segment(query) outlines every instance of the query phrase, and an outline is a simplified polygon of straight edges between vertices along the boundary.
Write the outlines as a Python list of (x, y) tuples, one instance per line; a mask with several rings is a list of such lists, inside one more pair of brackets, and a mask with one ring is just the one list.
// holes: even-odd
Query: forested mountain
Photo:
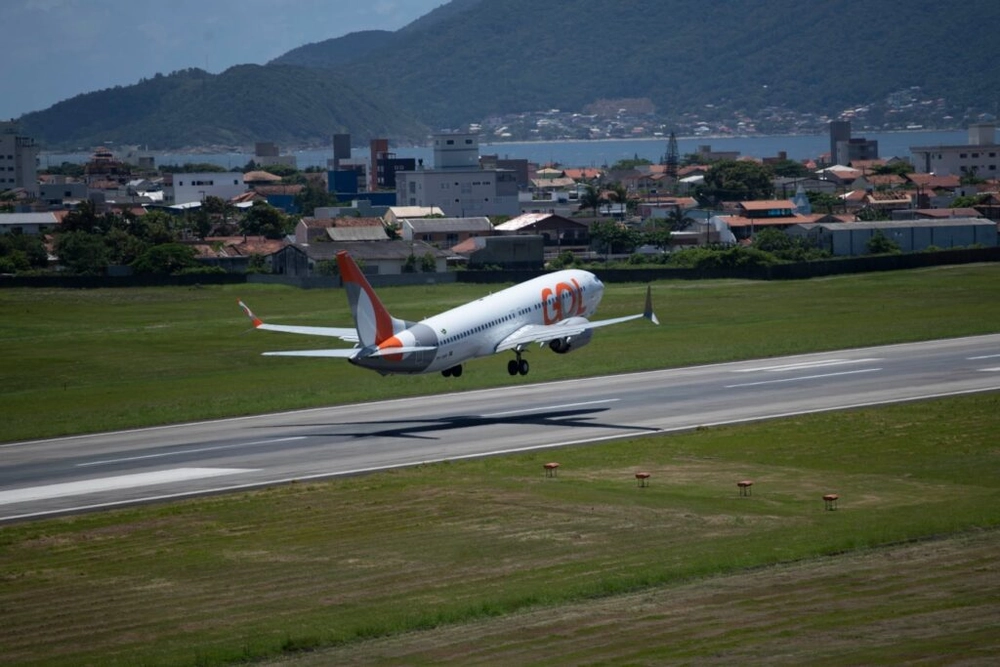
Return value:
[(40, 112), (26, 114), (21, 120), (23, 131), (48, 147), (85, 148), (109, 142), (142, 145), (158, 148), (213, 145), (246, 146), (262, 139), (287, 144), (313, 142), (328, 143), (333, 133), (348, 132), (363, 137), (388, 136), (424, 136), (427, 128), (370, 91), (361, 90), (330, 70), (283, 66), (241, 65), (214, 76), (197, 68), (155, 77), (131, 86), (119, 87), (78, 96)]
[(992, 55), (1000, 3), (990, 0), (950, 3), (939, 0), (840, 0), (836, 2), (803, 2), (796, 0), (587, 0), (559, 1), (509, 0), (485, 3), (398, 42), (396, 49), (382, 51), (352, 68), (352, 75), (376, 88), (393, 89), (395, 96), (431, 125), (453, 126), (491, 114), (550, 108), (577, 110), (600, 98), (650, 98), (660, 114), (677, 114), (713, 105), (717, 109), (745, 109), (752, 112), (773, 104), (830, 115), (914, 85), (958, 108), (983, 104), (986, 95), (992, 108), (999, 100), (995, 82), (1000, 80), (1000, 62)]
[(378, 135), (400, 140), (422, 138), (430, 128), (457, 127), (492, 115), (555, 108), (578, 111), (601, 99), (648, 98), (660, 115), (756, 112), (771, 106), (834, 116), (842, 109), (865, 104), (914, 86), (960, 117), (969, 107), (997, 112), (1000, 63), (993, 55), (993, 28), (1000, 23), (1000, 3), (990, 0), (949, 3), (938, 0), (840, 0), (836, 2), (803, 2), (794, 0), (512, 0), (454, 0), (399, 31), (355, 34), (295, 49), (266, 66), (238, 66), (218, 75), (191, 70), (77, 97), (21, 118), (24, 131), (48, 146), (87, 146), (108, 140), (163, 148), (200, 144), (245, 144), (260, 139), (291, 144), (325, 139), (335, 132), (349, 132), (361, 139)]

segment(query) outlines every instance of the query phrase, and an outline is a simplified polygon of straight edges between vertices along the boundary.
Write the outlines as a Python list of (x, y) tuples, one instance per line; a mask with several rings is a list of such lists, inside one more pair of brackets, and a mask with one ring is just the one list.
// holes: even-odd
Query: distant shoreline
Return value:
[[(480, 141), (480, 146), (502, 146), (585, 143), (602, 144), (633, 142), (669, 142), (669, 136), (647, 136), (627, 137), (583, 138), (494, 140)], [(124, 148), (134, 149), (144, 154), (159, 155), (219, 155), (223, 154), (242, 155), (253, 155), (254, 146), (239, 147), (227, 146), (192, 146), (173, 149), (151, 149), (145, 150), (135, 146), (123, 144), (119, 146), (102, 146), (113, 151), (119, 151)], [(784, 138), (811, 137), (828, 136), (822, 132), (802, 132), (782, 134), (723, 134), (679, 135), (675, 137), (679, 141), (756, 140), (776, 140)], [(855, 135), (872, 134), (913, 134), (947, 132), (966, 132), (968, 128), (923, 128), (921, 129), (881, 130), (874, 131), (862, 130), (853, 131)], [(306, 144), (289, 148), (285, 154), (293, 154), (326, 150), (333, 150), (329, 144)], [(74, 150), (41, 150), (38, 155), (88, 155), (91, 153)], [(396, 143), (395, 148), (412, 149), (430, 148), (431, 144)], [(352, 149), (364, 149), (366, 146), (353, 146)]]

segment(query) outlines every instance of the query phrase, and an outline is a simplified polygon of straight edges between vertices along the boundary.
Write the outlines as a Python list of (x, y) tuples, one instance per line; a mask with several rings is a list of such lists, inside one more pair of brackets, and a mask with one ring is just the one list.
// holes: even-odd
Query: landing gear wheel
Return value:
[(517, 360), (511, 359), (508, 363), (508, 373), (512, 376), (517, 375), (519, 369), (519, 365)]
[(520, 375), (524, 376), (528, 374), (529, 370), (529, 362), (525, 359), (519, 359), (517, 362), (517, 371)]
[(463, 365), (457, 365), (451, 369), (451, 376), (457, 378), (462, 376), (463, 370)]

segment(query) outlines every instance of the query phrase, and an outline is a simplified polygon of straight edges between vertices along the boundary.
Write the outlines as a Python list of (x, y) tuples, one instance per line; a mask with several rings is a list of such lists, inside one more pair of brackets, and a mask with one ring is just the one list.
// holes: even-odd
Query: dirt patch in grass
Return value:
[(806, 663), (849, 664), (912, 661), (960, 664), (993, 664), (1000, 651), (1000, 562), (994, 557), (1000, 545), (1000, 531), (923, 542), (770, 567), (631, 594), (515, 614), (496, 619), (456, 625), (304, 655), (274, 663), (284, 665), (355, 664), (650, 664), (693, 662), (700, 664), (802, 664)]

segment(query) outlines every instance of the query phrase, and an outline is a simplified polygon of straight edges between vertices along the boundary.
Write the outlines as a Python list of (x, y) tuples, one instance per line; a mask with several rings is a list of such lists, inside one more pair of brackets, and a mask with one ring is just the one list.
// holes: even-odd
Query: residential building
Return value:
[(917, 173), (932, 173), (939, 176), (948, 175), (973, 175), (987, 179), (996, 178), (1000, 173), (1000, 146), (996, 142), (996, 127), (994, 123), (982, 123), (969, 126), (969, 142), (965, 145), (910, 146), (913, 163)]
[(712, 220), (718, 220), (725, 223), (736, 240), (748, 239), (752, 237), (755, 232), (763, 228), (775, 228), (783, 230), (806, 221), (805, 217), (796, 211), (796, 204), (790, 200), (770, 200), (766, 201), (754, 201), (738, 202), (733, 205), (734, 215), (722, 216), (715, 216)]
[(225, 200), (229, 200), (245, 192), (249, 189), (244, 182), (244, 174), (240, 172), (192, 172), (190, 173), (169, 173), (165, 175), (163, 187), (165, 205), (173, 205), (204, 201), (206, 197), (211, 196), (218, 197)]
[(289, 244), (271, 255), (272, 270), (278, 274), (292, 276), (311, 276), (317, 274), (317, 264), (335, 262), (337, 252), (347, 250), (368, 275), (396, 275), (404, 273), (404, 268), (411, 255), (419, 260), (429, 253), (435, 259), (435, 268), (437, 272), (447, 272), (447, 260), (449, 253), (418, 241), (391, 240), (368, 242), (363, 241), (314, 243), (309, 245)]
[(23, 188), (30, 197), (37, 197), (39, 193), (38, 176), (37, 172), (39, 147), (35, 144), (34, 139), (19, 134), (17, 122), (12, 121), (0, 123), (0, 192), (19, 188)]
[(448, 249), (469, 238), (480, 236), (489, 236), (494, 234), (494, 229), (488, 218), (482, 216), (463, 218), (403, 218), (398, 220), (400, 237), (406, 241), (421, 241), (444, 249)]
[(544, 265), (544, 253), (545, 241), (541, 236), (533, 235), (473, 237), (452, 248), (454, 254), (465, 258), (468, 268), (481, 269), (488, 267), (499, 267), (505, 270), (541, 270)]
[(851, 137), (851, 128), (850, 121), (831, 121), (829, 125), (831, 150), (830, 159), (833, 164), (848, 165), (854, 162), (875, 160), (879, 158), (878, 142), (874, 140), (867, 140), (863, 137), (855, 138)]
[(293, 168), (297, 168), (297, 160), (296, 156), (287, 154), (282, 155), (277, 144), (273, 142), (257, 142), (255, 145), (255, 153), (252, 159), (257, 166), (264, 167), (276, 165), (285, 166)]
[(547, 213), (527, 213), (495, 226), (496, 231), (503, 235), (535, 235), (543, 238), (545, 245), (554, 246), (587, 246), (590, 241), (588, 224), (558, 215)]
[(434, 142), (435, 169), (423, 169), (419, 162), (415, 171), (397, 171), (397, 204), (404, 206), (438, 206), (447, 216), (456, 217), (481, 216), (516, 216), (520, 211), (516, 172), (498, 169), (486, 170), (480, 168), (478, 162), (478, 135), (463, 133), (435, 135)]
[(30, 212), (26, 213), (0, 213), (0, 234), (15, 233), (34, 235), (42, 234), (56, 228), (59, 223), (59, 217), (51, 212)]

